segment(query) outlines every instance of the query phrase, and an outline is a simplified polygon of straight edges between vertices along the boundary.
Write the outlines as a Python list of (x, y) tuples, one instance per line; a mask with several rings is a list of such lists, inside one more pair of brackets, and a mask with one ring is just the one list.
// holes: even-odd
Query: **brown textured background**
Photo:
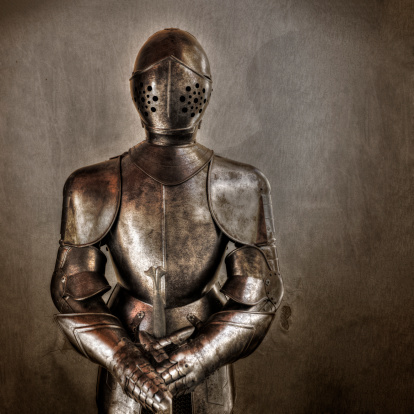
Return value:
[(165, 27), (179, 27), (195, 34), (207, 52), (213, 69), (214, 91), (198, 140), (223, 155), (260, 167), (271, 180), (280, 257), (286, 288), (285, 300), (268, 337), (253, 356), (236, 364), (238, 395), (235, 413), (414, 413), (414, 262), (413, 183), (414, 1), (404, 0), (281, 0), (265, 1), (237, 0), (119, 1), (100, 0), (76, 1), (1, 1), (1, 78), (0, 227), (1, 302), (0, 413), (95, 413), (94, 396), (96, 368), (69, 349), (51, 319), (55, 311), (49, 295), (49, 284), (58, 244), (62, 186), (67, 176), (77, 168), (115, 156), (141, 140), (144, 135), (130, 98), (128, 80), (137, 51), (149, 35)]

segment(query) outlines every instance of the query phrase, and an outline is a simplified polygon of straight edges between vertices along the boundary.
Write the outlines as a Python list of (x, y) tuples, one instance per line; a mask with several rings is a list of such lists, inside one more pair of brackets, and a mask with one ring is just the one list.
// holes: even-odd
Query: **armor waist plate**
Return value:
[[(135, 316), (140, 312), (144, 312), (145, 316), (139, 326), (139, 330), (144, 330), (152, 334), (153, 324), (153, 307), (133, 297), (128, 291), (118, 284), (115, 288), (108, 304), (111, 310), (111, 313), (119, 318), (130, 335), (132, 336), (135, 328), (134, 323)], [(205, 321), (213, 314), (220, 311), (225, 301), (220, 293), (214, 287), (209, 292), (200, 299), (185, 306), (175, 308), (166, 310), (166, 321), (167, 335), (181, 328), (191, 325), (187, 319), (187, 315), (192, 314), (202, 321)]]

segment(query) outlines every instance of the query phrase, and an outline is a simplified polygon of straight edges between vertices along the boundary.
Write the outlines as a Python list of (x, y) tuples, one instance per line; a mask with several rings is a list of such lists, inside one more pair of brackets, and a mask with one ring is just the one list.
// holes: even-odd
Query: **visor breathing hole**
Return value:
[(184, 102), (185, 100), (185, 96), (181, 96), (180, 99), (181, 102)]
[(156, 96), (154, 96), (153, 99), (153, 101), (158, 101), (158, 97)]
[(184, 107), (183, 109), (182, 107), (182, 112), (185, 113), (188, 111), (186, 107)]
[(189, 86), (187, 86), (186, 89), (186, 91), (191, 91), (191, 87)]
[(156, 112), (156, 108), (155, 107), (151, 107), (151, 111), (154, 112)]
[(149, 85), (147, 88), (148, 91), (151, 91), (152, 89), (151, 85), (150, 87)]

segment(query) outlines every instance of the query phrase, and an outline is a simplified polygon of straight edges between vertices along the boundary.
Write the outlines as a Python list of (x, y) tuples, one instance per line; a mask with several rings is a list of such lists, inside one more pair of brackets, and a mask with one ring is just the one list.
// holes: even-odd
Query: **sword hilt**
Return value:
[(162, 266), (154, 267), (153, 266), (144, 273), (148, 276), (153, 280), (153, 335), (157, 338), (163, 338), (166, 334), (166, 327), (165, 310), (164, 299), (162, 293), (162, 278), (165, 277), (166, 273), (165, 269)]

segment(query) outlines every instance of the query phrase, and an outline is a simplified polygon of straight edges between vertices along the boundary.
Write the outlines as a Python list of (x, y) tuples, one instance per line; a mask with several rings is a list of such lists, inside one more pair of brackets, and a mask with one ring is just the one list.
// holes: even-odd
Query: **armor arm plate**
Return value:
[(65, 184), (63, 194), (63, 207), (61, 229), (61, 242), (65, 245), (78, 246), (86, 246), (98, 243), (109, 231), (117, 215), (119, 207), (121, 194), (121, 183), (120, 164), (121, 156), (117, 158), (79, 169), (70, 175)]
[(233, 241), (242, 245), (256, 245), (266, 243), (268, 239), (266, 225), (264, 205), (267, 197), (270, 193), (270, 186), (268, 181), (261, 171), (250, 165), (240, 163), (215, 155), (210, 164), (208, 182), (208, 198), (210, 211), (214, 220), (220, 229)]
[[(59, 249), (51, 284), (51, 294), (55, 305), (59, 311), (65, 313), (91, 311), (91, 302), (104, 303), (99, 297), (111, 289), (104, 275), (106, 262), (107, 260), (104, 254), (97, 248), (93, 246), (81, 247), (61, 246)], [(107, 311), (106, 306), (101, 306), (102, 311)]]
[(108, 308), (101, 297), (110, 287), (104, 275), (106, 260), (105, 255), (97, 248), (93, 246), (80, 247), (60, 246), (51, 285), (51, 292), (54, 303), (61, 313), (55, 317), (61, 329), (77, 351), (87, 358), (107, 369), (117, 380), (126, 394), (153, 412), (169, 413), (171, 406), (171, 396), (161, 378), (139, 348), (130, 340), (128, 334), (118, 319), (109, 313)]
[(227, 256), (225, 261), (226, 265), (228, 278), (221, 290), (227, 297), (240, 304), (247, 305), (248, 309), (253, 310), (260, 310), (275, 311), (279, 305), (283, 294), (283, 286), (279, 272), (272, 267), (267, 258), (267, 256), (263, 250), (254, 246), (244, 246), (233, 251)]
[(188, 319), (197, 327), (196, 332), (189, 340), (170, 355), (168, 359), (159, 368), (165, 382), (169, 384), (170, 390), (174, 395), (190, 392), (209, 375), (224, 365), (234, 362), (249, 355), (259, 346), (269, 329), (274, 318), (276, 309), (280, 302), (283, 292), (283, 287), (277, 273), (273, 271), (264, 254), (258, 247), (250, 246), (244, 246), (230, 253), (226, 259), (228, 278), (221, 291), (230, 298), (223, 310), (211, 316), (205, 324), (201, 324), (194, 316)]

